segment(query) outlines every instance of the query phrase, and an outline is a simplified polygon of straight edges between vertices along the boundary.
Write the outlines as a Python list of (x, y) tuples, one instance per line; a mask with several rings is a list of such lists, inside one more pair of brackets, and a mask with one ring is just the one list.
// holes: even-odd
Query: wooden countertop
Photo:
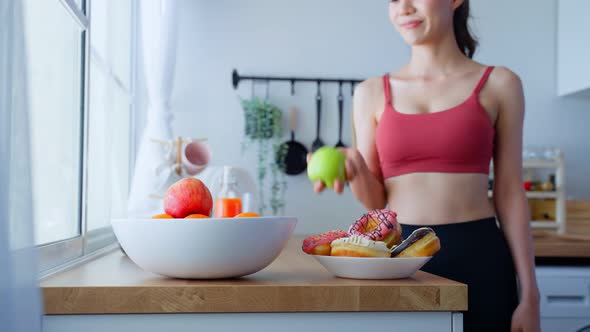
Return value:
[(534, 232), (534, 239), (535, 256), (538, 258), (590, 258), (590, 236), (586, 235), (557, 235), (546, 232)]
[(567, 218), (566, 229), (568, 234), (564, 236), (554, 235), (547, 231), (534, 230), (534, 238), (535, 254), (538, 263), (554, 265), (590, 265), (590, 200), (569, 200), (567, 203)]
[(372, 311), (465, 311), (467, 307), (467, 286), (463, 284), (420, 271), (413, 278), (397, 280), (357, 280), (332, 277), (316, 260), (300, 251), (301, 238), (293, 238), (280, 256), (267, 268), (253, 275), (237, 279), (208, 281), (169, 279), (141, 270), (119, 250), (51, 277), (41, 283), (46, 314), (114, 314), (149, 313), (201, 313), (224, 312), (349, 312)]
[(547, 232), (537, 231), (534, 232), (534, 236), (535, 253), (537, 260), (544, 259), (552, 264), (568, 264), (570, 263), (586, 265), (590, 265), (590, 200), (571, 200), (567, 202), (567, 221), (566, 228), (568, 234), (564, 236), (552, 235)]

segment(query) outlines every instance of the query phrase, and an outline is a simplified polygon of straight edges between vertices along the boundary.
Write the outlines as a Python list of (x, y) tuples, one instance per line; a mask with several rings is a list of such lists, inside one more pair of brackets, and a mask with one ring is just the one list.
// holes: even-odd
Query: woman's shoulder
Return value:
[(498, 107), (498, 111), (501, 112), (505, 110), (514, 115), (522, 113), (524, 110), (524, 93), (521, 79), (515, 72), (508, 68), (503, 66), (496, 66), (490, 75), (486, 84), (486, 89), (492, 93), (487, 94), (494, 99), (495, 103)]
[(495, 66), (491, 73), (488, 79), (488, 84), (501, 91), (507, 89), (511, 89), (516, 88), (522, 85), (521, 79), (515, 72), (508, 68), (504, 66)]
[(383, 82), (384, 76), (376, 76), (365, 79), (361, 82), (355, 86), (354, 92), (354, 96), (364, 97), (369, 96), (383, 95), (384, 88), (384, 84)]
[(354, 109), (362, 112), (367, 115), (376, 115), (385, 103), (385, 98), (383, 76), (374, 76), (366, 79), (354, 87)]

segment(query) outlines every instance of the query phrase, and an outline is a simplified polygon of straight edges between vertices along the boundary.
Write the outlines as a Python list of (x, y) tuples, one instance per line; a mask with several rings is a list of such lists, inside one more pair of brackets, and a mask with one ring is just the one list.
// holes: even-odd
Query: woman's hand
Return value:
[(523, 298), (519, 305), (517, 307), (513, 314), (512, 319), (512, 323), (511, 332), (540, 332), (540, 307), (538, 297), (534, 297), (532, 298)]
[[(368, 167), (363, 157), (360, 152), (356, 149), (352, 148), (340, 148), (339, 150), (345, 155), (345, 159), (346, 181), (352, 183), (354, 180), (367, 174), (370, 172)], [(334, 191), (339, 194), (343, 192), (345, 183), (342, 181), (337, 179), (334, 183)], [(318, 193), (322, 192), (325, 188), (325, 184), (321, 181), (317, 181), (314, 185), (314, 191)], [(309, 162), (312, 154), (311, 153), (307, 155), (307, 161)]]
[[(356, 86), (354, 91), (352, 128), (353, 147), (340, 149), (345, 155), (346, 180), (350, 185), (350, 189), (355, 198), (368, 210), (383, 208), (387, 205), (387, 197), (379, 162), (375, 141), (377, 122), (376, 113), (383, 109), (383, 83), (381, 77), (375, 77), (364, 81)], [(343, 193), (345, 181), (335, 181), (334, 186), (335, 193)], [(314, 184), (314, 190), (317, 194), (325, 189), (325, 184), (319, 182)], [(308, 154), (308, 161), (311, 156)]]

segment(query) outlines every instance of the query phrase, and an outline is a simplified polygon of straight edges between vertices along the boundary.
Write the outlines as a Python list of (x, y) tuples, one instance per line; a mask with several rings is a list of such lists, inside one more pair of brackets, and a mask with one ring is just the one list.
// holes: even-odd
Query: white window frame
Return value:
[(111, 225), (90, 231), (87, 230), (87, 195), (88, 173), (87, 169), (89, 114), (90, 61), (97, 65), (96, 67), (128, 98), (131, 113), (130, 144), (131, 158), (132, 162), (129, 166), (132, 171), (135, 158), (135, 94), (136, 62), (137, 49), (136, 45), (137, 35), (137, 0), (131, 0), (131, 32), (130, 79), (129, 88), (125, 88), (121, 80), (109, 67), (100, 56), (98, 52), (92, 47), (90, 38), (91, 20), (90, 0), (82, 0), (82, 9), (72, 0), (59, 0), (69, 14), (82, 31), (82, 56), (81, 86), (83, 93), (81, 97), (82, 126), (81, 173), (80, 211), (78, 219), (80, 234), (75, 237), (39, 246), (40, 272), (40, 279), (45, 278), (57, 272), (68, 268), (81, 262), (103, 254), (119, 247)]

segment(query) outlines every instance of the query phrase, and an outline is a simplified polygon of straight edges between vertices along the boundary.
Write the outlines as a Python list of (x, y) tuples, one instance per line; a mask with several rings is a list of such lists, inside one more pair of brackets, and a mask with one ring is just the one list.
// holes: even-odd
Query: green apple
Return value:
[(325, 146), (315, 151), (312, 155), (307, 167), (307, 174), (309, 179), (314, 183), (320, 180), (329, 188), (333, 188), (334, 182), (337, 178), (344, 182), (346, 178), (345, 171), (345, 155), (336, 148)]

